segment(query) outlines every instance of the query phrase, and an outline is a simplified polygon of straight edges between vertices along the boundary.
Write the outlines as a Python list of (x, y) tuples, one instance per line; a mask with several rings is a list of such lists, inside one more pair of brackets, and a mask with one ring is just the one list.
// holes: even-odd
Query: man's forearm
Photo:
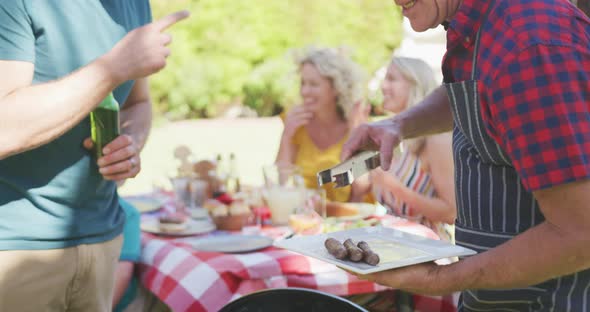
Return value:
[(442, 86), (435, 90), (420, 103), (397, 115), (393, 118), (401, 124), (401, 132), (404, 139), (417, 137), (452, 130), (453, 124), (453, 118), (447, 93), (445, 88)]
[(19, 88), (3, 96), (0, 100), (0, 114), (2, 122), (0, 124), (0, 159), (25, 151), (50, 142), (72, 128), (88, 115), (106, 95), (114, 89), (120, 82), (115, 79), (113, 74), (99, 58), (98, 60), (63, 78), (56, 81)]
[(140, 103), (135, 103), (128, 108), (121, 111), (121, 130), (123, 134), (127, 134), (133, 137), (135, 143), (138, 149), (141, 151), (145, 145), (151, 129), (152, 119), (152, 114), (151, 103), (148, 99)]
[(125, 103), (122, 108), (120, 118), (121, 130), (122, 134), (126, 134), (131, 136), (139, 152), (142, 151), (151, 130), (152, 122), (152, 106), (149, 89), (149, 83), (147, 78), (142, 78), (136, 80)]
[(556, 277), (570, 274), (590, 267), (590, 237), (579, 235), (573, 237), (547, 222), (545, 222), (519, 235), (506, 243), (479, 255), (471, 257), (451, 265), (439, 267), (438, 280), (448, 284), (450, 290), (476, 289), (504, 289), (530, 286)]

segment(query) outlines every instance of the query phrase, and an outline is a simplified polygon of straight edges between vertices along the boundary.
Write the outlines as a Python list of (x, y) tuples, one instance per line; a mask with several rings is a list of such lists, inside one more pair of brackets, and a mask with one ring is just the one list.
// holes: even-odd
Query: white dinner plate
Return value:
[[(325, 261), (336, 265), (347, 270), (361, 274), (367, 274), (415, 264), (456, 256), (466, 256), (476, 254), (473, 250), (445, 242), (411, 234), (390, 228), (378, 226), (372, 227), (360, 228), (317, 235), (296, 237), (275, 242), (274, 246), (286, 249)], [(380, 256), (380, 261), (378, 265), (374, 266), (361, 262), (353, 262), (349, 260), (340, 260), (331, 255), (324, 246), (325, 239), (332, 237), (342, 242), (350, 237), (356, 243), (362, 240), (368, 243), (371, 249)]]
[(171, 236), (187, 236), (208, 233), (216, 229), (216, 225), (209, 220), (199, 220), (189, 219), (187, 227), (183, 231), (175, 232), (162, 231), (159, 225), (158, 219), (154, 218), (146, 220), (142, 220), (141, 225), (141, 230), (148, 233)]
[(198, 219), (208, 219), (209, 217), (209, 213), (207, 209), (203, 208), (189, 208), (188, 211), (191, 217), (191, 218)]
[(190, 245), (197, 250), (204, 251), (228, 253), (242, 253), (256, 251), (273, 245), (273, 239), (265, 236), (257, 235), (232, 235), (211, 236), (199, 238), (190, 238), (182, 239), (182, 241)]
[(144, 213), (154, 211), (160, 209), (164, 204), (163, 200), (151, 197), (143, 196), (130, 196), (128, 197), (123, 197), (124, 200), (128, 202), (136, 208), (140, 213)]

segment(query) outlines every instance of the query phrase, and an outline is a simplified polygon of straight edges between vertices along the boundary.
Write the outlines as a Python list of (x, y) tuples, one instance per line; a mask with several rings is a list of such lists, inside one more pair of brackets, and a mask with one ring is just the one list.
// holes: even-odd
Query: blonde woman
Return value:
[[(336, 49), (324, 48), (311, 48), (297, 62), (301, 79), (300, 86), (301, 104), (294, 107), (281, 116), (284, 122), (284, 128), (276, 160), (277, 164), (294, 164), (301, 168), (305, 183), (307, 188), (317, 188), (317, 183), (316, 175), (318, 171), (331, 167), (339, 163), (342, 146), (347, 139), (352, 128), (364, 120), (368, 112), (359, 101), (363, 94), (363, 77), (361, 68), (342, 52)], [(351, 187), (335, 189), (328, 184), (326, 190), (327, 200), (345, 202), (351, 198)]]
[[(389, 209), (391, 213), (422, 223), (432, 228), (443, 239), (453, 241), (453, 232), (452, 228), (456, 215), (456, 210), (453, 175), (452, 145), (452, 138), (450, 132), (404, 141), (401, 146), (401, 152), (395, 157), (396, 161), (388, 173), (379, 169), (372, 172), (370, 176), (373, 194), (377, 200)], [(382, 92), (384, 97), (383, 105), (385, 110), (394, 114), (402, 112), (420, 101), (437, 86), (432, 69), (424, 62), (418, 59), (403, 57), (394, 57), (388, 67), (387, 74), (381, 85)]]
[[(456, 213), (454, 190), (452, 152), (451, 148), (452, 138), (450, 133), (446, 133), (403, 141), (394, 158), (394, 162), (388, 172), (379, 169), (373, 170), (368, 178), (362, 184), (362, 191), (355, 193), (356, 197), (366, 193), (372, 193), (376, 200), (388, 208), (389, 213), (422, 223), (435, 231), (442, 240), (453, 241), (453, 225)], [(418, 59), (403, 57), (394, 57), (388, 66), (386, 75), (381, 84), (381, 90), (383, 94), (383, 109), (390, 113), (397, 114), (420, 102), (425, 96), (437, 86), (432, 69), (424, 62)], [(398, 290), (388, 290), (380, 292), (351, 296), (347, 298), (371, 311), (379, 312), (404, 310), (412, 307), (412, 298), (409, 293)]]

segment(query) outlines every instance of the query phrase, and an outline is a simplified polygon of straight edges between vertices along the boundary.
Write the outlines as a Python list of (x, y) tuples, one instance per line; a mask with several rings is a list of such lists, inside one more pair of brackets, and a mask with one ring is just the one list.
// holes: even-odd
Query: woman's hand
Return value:
[(290, 110), (287, 115), (284, 122), (284, 127), (283, 136), (291, 139), (299, 127), (306, 125), (313, 117), (313, 113), (309, 111), (303, 106), (297, 106)]
[(350, 202), (363, 202), (367, 194), (371, 193), (371, 183), (370, 176), (367, 174), (355, 179), (351, 185), (351, 192), (350, 196), (348, 200)]
[(351, 130), (362, 124), (367, 122), (368, 120), (371, 109), (371, 105), (364, 103), (361, 101), (356, 101), (347, 119), (349, 127)]
[[(141, 166), (141, 160), (139, 154), (139, 150), (136, 145), (134, 139), (128, 135), (121, 135), (103, 148), (103, 157), (99, 158), (97, 162), (99, 169), (105, 180), (119, 181), (134, 177), (140, 172)], [(90, 150), (93, 148), (93, 141), (88, 137), (83, 143), (84, 147)]]
[(399, 180), (399, 179), (390, 173), (377, 168), (370, 173), (370, 177), (372, 185), (375, 191), (376, 200), (382, 204), (395, 210), (399, 205), (401, 192), (403, 192), (404, 186)]

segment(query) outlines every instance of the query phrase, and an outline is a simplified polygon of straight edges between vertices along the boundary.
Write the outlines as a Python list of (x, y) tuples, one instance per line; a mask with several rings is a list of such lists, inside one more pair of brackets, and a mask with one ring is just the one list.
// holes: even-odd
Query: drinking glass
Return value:
[(202, 207), (204, 201), (205, 201), (207, 194), (208, 182), (202, 179), (194, 178), (190, 180), (189, 185), (190, 208), (198, 208)]
[(306, 189), (305, 200), (304, 206), (309, 209), (314, 211), (323, 218), (327, 218), (326, 201), (326, 190), (322, 188), (318, 188), (316, 189)]
[(190, 191), (189, 187), (190, 179), (189, 177), (172, 177), (170, 179), (175, 197), (177, 203), (181, 204), (185, 208), (190, 206)]
[(295, 233), (304, 235), (321, 233), (323, 220), (326, 216), (326, 193), (324, 189), (318, 188), (320, 189), (306, 189), (305, 192), (303, 205), (297, 207), (293, 213), (289, 217), (289, 225)]
[(305, 198), (305, 189), (300, 169), (296, 166), (275, 164), (270, 166), (264, 166), (263, 171), (265, 184), (262, 195), (271, 213), (271, 220), (274, 225), (284, 225), (288, 224), (290, 215), (299, 207), (303, 206)]

